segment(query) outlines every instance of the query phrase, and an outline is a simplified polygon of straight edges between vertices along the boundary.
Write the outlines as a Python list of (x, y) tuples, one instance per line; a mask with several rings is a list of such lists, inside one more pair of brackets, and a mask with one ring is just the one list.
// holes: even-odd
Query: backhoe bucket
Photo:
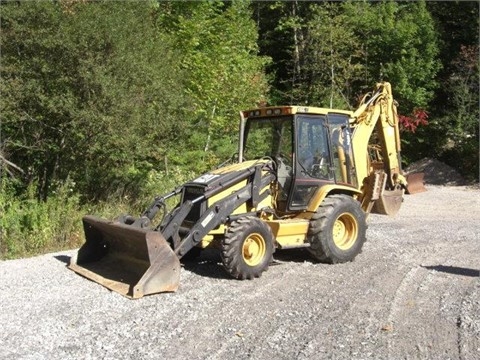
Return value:
[(416, 173), (412, 173), (407, 175), (406, 178), (407, 182), (407, 186), (406, 193), (409, 194), (413, 194), (422, 192), (427, 191), (427, 190), (424, 185), (424, 177), (425, 173), (423, 172), (420, 172)]
[(404, 191), (403, 189), (399, 189), (395, 190), (384, 190), (377, 200), (376, 200), (374, 205), (372, 209), (372, 213), (375, 213), (383, 215), (393, 216), (397, 214), (402, 204)]
[(72, 258), (69, 264), (69, 268), (85, 277), (129, 298), (139, 298), (145, 295), (162, 292), (174, 292), (178, 288), (180, 276), (180, 261), (160, 232), (135, 227), (112, 221), (108, 221), (92, 216), (84, 216), (83, 221), (86, 242)]

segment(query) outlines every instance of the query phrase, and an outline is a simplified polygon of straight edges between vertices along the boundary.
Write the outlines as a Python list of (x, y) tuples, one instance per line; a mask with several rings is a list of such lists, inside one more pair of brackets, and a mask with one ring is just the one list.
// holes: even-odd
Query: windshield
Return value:
[(245, 127), (244, 148), (244, 159), (249, 160), (258, 159), (266, 156), (274, 158), (280, 156), (291, 161), (293, 151), (292, 140), (292, 127), (293, 123), (291, 115), (284, 117), (279, 117), (264, 119), (248, 119)]

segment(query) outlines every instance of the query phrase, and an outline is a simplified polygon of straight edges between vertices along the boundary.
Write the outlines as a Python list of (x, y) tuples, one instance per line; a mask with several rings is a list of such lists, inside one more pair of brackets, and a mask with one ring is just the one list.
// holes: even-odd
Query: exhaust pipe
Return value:
[(106, 220), (92, 216), (84, 216), (83, 223), (86, 242), (72, 258), (68, 267), (79, 274), (111, 290), (133, 299), (140, 298), (145, 295), (163, 292), (173, 292), (178, 289), (180, 278), (180, 261), (160, 232), (135, 227), (112, 221)]

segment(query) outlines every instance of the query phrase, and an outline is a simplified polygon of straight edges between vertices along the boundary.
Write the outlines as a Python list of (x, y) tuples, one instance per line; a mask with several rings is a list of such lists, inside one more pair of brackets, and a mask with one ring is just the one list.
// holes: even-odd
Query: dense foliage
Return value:
[(435, 156), (455, 166), (468, 178), (478, 177), (479, 111), (479, 55), (478, 44), (479, 2), (435, 2), (353, 1), (341, 2), (277, 1), (247, 2), (155, 1), (127, 2), (74, 0), (38, 1), (1, 1), (0, 166), (0, 257), (18, 256), (77, 244), (81, 216), (88, 211), (112, 217), (123, 207), (139, 211), (154, 194), (162, 193), (229, 158), (235, 153), (239, 111), (263, 103), (294, 103), (354, 109), (359, 97), (380, 80), (390, 81), (400, 106), (404, 131), (404, 159), (409, 162), (425, 156)]

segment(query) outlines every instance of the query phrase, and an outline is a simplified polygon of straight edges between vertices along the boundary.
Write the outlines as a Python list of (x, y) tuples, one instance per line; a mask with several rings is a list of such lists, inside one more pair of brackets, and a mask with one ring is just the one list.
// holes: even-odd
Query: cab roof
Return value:
[(248, 110), (242, 112), (244, 117), (247, 118), (256, 117), (275, 116), (299, 114), (326, 115), (330, 113), (342, 114), (347, 115), (351, 117), (353, 115), (353, 111), (344, 110), (327, 108), (304, 106), (275, 106), (271, 107), (262, 107), (254, 109)]

